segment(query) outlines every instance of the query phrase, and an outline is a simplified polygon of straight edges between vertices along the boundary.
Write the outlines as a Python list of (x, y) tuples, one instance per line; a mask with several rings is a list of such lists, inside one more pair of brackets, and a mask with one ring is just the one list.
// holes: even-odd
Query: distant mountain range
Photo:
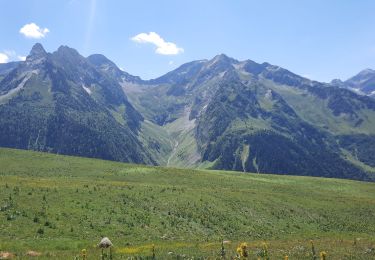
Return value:
[(265, 63), (259, 64), (250, 60), (239, 61), (222, 54), (211, 59), (190, 62), (158, 78), (146, 81), (121, 70), (103, 55), (95, 54), (85, 58), (73, 49), (63, 46), (53, 53), (47, 53), (40, 44), (35, 44), (25, 62), (0, 64), (0, 146), (27, 149), (129, 162), (184, 167), (195, 167), (252, 172), (333, 177), (363, 180), (375, 180), (375, 100), (371, 97), (375, 92), (375, 70), (366, 70), (346, 81), (335, 80), (330, 83), (322, 83), (304, 78), (280, 67)]
[(340, 80), (333, 80), (331, 83), (336, 86), (347, 88), (361, 95), (367, 95), (373, 97), (375, 97), (375, 70), (369, 69), (365, 69), (353, 77), (343, 82)]

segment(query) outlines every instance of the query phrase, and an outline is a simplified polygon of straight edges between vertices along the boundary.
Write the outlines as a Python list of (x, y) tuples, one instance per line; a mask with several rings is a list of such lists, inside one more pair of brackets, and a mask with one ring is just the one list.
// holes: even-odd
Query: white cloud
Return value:
[(26, 56), (17, 56), (17, 58), (21, 61), (25, 61), (26, 60)]
[(5, 63), (11, 61), (19, 60), (22, 61), (26, 60), (26, 56), (18, 55), (16, 51), (12, 50), (3, 50), (0, 54), (0, 63)]
[(37, 39), (44, 38), (49, 31), (49, 29), (47, 28), (42, 28), (37, 25), (34, 23), (31, 23), (24, 25), (20, 30), (19, 32), (28, 38), (33, 38)]
[(166, 42), (161, 36), (154, 32), (149, 32), (148, 34), (146, 33), (141, 33), (131, 38), (132, 41), (139, 43), (149, 43), (153, 44), (157, 47), (156, 48), (155, 52), (162, 55), (176, 55), (184, 52), (184, 49), (179, 47), (174, 43), (170, 42)]
[(174, 61), (169, 61), (168, 63), (169, 65), (173, 65), (174, 63)]
[(0, 53), (0, 63), (7, 63), (9, 58), (6, 54), (2, 53)]
[(3, 53), (5, 53), (8, 57), (11, 56), (15, 56), (16, 54), (17, 53), (13, 50), (4, 50)]

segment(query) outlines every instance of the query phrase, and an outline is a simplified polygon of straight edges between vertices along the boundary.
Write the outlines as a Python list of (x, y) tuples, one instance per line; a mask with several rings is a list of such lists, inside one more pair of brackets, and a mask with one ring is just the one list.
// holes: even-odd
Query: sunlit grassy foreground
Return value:
[(371, 259), (375, 257), (375, 184), (371, 183), (332, 179), (267, 175), (218, 171), (204, 171), (132, 165), (98, 160), (0, 148), (0, 251), (23, 256), (30, 250), (39, 251), (44, 259), (72, 259), (86, 248), (88, 259), (98, 259), (101, 252), (96, 246), (102, 236), (108, 236), (114, 244), (113, 251), (116, 260), (130, 256), (152, 256), (152, 246), (154, 245), (157, 259), (175, 259), (178, 255), (187, 257), (219, 257), (222, 239), (226, 241), (224, 245), (227, 256), (234, 256), (239, 243), (247, 242), (250, 259), (256, 259), (262, 249), (262, 242), (266, 241), (271, 259), (284, 259), (286, 254), (291, 259), (307, 259), (311, 257), (310, 239), (314, 240), (317, 255), (322, 251), (327, 252), (327, 259)]

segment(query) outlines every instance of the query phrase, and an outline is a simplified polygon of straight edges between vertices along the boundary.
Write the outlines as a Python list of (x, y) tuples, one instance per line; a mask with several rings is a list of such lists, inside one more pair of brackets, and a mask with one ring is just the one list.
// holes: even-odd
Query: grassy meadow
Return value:
[(317, 255), (321, 251), (327, 252), (327, 259), (375, 259), (375, 184), (348, 180), (217, 171), (181, 169), (127, 164), (93, 159), (64, 156), (1, 148), (0, 153), (0, 252), (9, 252), (21, 259), (30, 250), (41, 253), (40, 259), (74, 259), (83, 249), (87, 249), (88, 259), (100, 259), (100, 251), (96, 246), (103, 235), (109, 237), (114, 244), (113, 259), (126, 259), (130, 257), (151, 257), (153, 244), (155, 248), (156, 259), (215, 259), (219, 257), (222, 239), (228, 258), (235, 255), (236, 248), (240, 242), (248, 242), (249, 259), (258, 259), (262, 252), (262, 243), (267, 242), (270, 259), (284, 259), (286, 254), (291, 259), (312, 259), (310, 240), (313, 240)]

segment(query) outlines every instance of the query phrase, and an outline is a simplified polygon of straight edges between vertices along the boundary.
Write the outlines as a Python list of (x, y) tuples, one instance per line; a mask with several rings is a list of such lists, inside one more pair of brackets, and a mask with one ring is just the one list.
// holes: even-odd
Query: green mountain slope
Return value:
[(101, 235), (108, 236), (115, 245), (116, 256), (150, 255), (150, 246), (155, 243), (158, 256), (163, 259), (168, 259), (168, 252), (205, 257), (216, 255), (220, 247), (219, 242), (222, 238), (232, 242), (226, 245), (228, 253), (241, 241), (249, 241), (254, 252), (262, 241), (270, 241), (271, 259), (282, 259), (286, 251), (292, 259), (302, 259), (310, 253), (309, 240), (314, 239), (319, 250), (324, 250), (337, 259), (352, 255), (352, 259), (367, 259), (371, 251), (366, 250), (374, 243), (375, 231), (374, 217), (375, 213), (375, 188), (373, 183), (334, 179), (288, 176), (248, 174), (232, 172), (179, 169), (126, 164), (114, 162), (1, 148), (0, 153), (0, 201), (1, 205), (0, 218), (0, 251), (9, 251), (22, 255), (28, 250), (41, 251), (44, 258), (71, 259), (83, 248), (87, 248), (91, 258), (100, 254), (93, 246), (100, 240)]
[[(341, 86), (313, 81), (297, 75), (285, 69), (266, 63), (259, 64), (250, 60), (239, 61), (221, 54), (210, 60), (200, 60), (187, 63), (156, 79), (146, 81), (123, 71), (103, 55), (95, 54), (85, 58), (73, 49), (63, 46), (53, 53), (46, 53), (41, 45), (36, 44), (25, 62), (0, 67), (3, 78), (0, 82), (0, 146), (28, 149), (130, 162), (174, 166), (232, 170), (250, 172), (336, 177), (371, 181), (375, 179), (374, 168), (375, 155), (371, 144), (375, 143), (375, 100), (365, 95), (359, 95)], [(371, 78), (370, 72), (352, 79), (360, 83), (362, 78)]]
[[(364, 143), (373, 143), (375, 130), (375, 101), (367, 97), (358, 95), (348, 90), (309, 80), (276, 66), (267, 63), (259, 64), (249, 60), (240, 62), (221, 54), (210, 60), (205, 60), (188, 63), (157, 79), (135, 84), (122, 84), (133, 105), (151, 122), (160, 126), (171, 136), (172, 144), (168, 158), (169, 165), (205, 167), (231, 170), (288, 174), (314, 175), (369, 180), (374, 179), (369, 161), (375, 160), (370, 147)], [(356, 150), (345, 145), (345, 140), (352, 139), (361, 134), (361, 141), (357, 145)], [(358, 150), (368, 158), (356, 155)], [(351, 154), (351, 161), (346, 157)]]
[(153, 164), (154, 161), (138, 139), (138, 131), (143, 118), (132, 106), (128, 101), (117, 81), (100, 72), (75, 50), (64, 46), (60, 47), (57, 51), (51, 54), (46, 52), (40, 44), (36, 44), (27, 59), (8, 74), (0, 83), (0, 145), (2, 146), (53, 152), (122, 161)]

